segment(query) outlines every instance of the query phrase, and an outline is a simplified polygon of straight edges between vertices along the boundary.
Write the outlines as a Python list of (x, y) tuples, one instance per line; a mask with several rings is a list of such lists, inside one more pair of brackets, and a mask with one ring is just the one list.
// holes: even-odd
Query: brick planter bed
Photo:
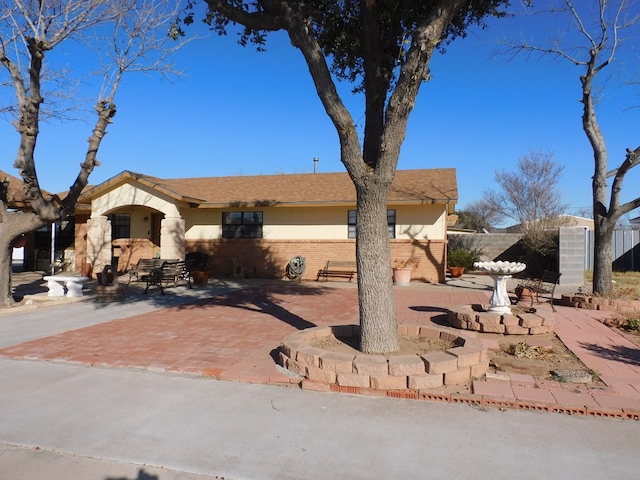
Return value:
[(351, 388), (359, 392), (368, 389), (375, 391), (398, 391), (408, 389), (418, 392), (422, 389), (431, 389), (447, 385), (460, 385), (485, 374), (490, 366), (486, 346), (479, 340), (465, 338), (437, 328), (414, 325), (403, 325), (398, 327), (401, 334), (451, 342), (454, 346), (446, 350), (421, 354), (392, 354), (388, 356), (357, 353), (342, 353), (325, 350), (311, 345), (315, 339), (328, 336), (343, 337), (358, 336), (360, 327), (356, 325), (343, 325), (345, 326), (316, 327), (300, 331), (289, 335), (283, 340), (279, 355), (279, 363), (284, 367), (302, 376), (311, 381), (329, 385), (337, 390), (345, 391)]
[(455, 328), (487, 333), (511, 334), (516, 335), (532, 335), (549, 333), (553, 331), (553, 312), (538, 310), (534, 313), (521, 313), (516, 310), (511, 314), (488, 312), (484, 306), (478, 305), (461, 305), (449, 308), (447, 315), (449, 324)]
[(606, 298), (587, 295), (561, 295), (560, 304), (565, 306), (595, 310), (615, 311), (622, 313), (640, 313), (640, 301), (634, 300), (615, 300)]

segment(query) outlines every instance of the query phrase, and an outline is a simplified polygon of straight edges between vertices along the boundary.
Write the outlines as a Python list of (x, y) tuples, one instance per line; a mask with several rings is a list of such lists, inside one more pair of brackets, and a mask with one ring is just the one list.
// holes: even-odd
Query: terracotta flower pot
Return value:
[(193, 271), (191, 273), (195, 285), (205, 285), (207, 284), (209, 279), (210, 273), (209, 271)]
[(515, 288), (515, 293), (518, 299), (519, 300), (523, 300), (530, 301), (535, 295), (531, 290), (525, 287), (519, 286)]
[(408, 268), (393, 268), (393, 278), (394, 284), (399, 285), (409, 285), (411, 281), (411, 277), (412, 269)]
[(449, 269), (451, 277), (456, 278), (461, 277), (464, 272), (464, 267), (459, 267), (451, 266), (453, 267), (449, 267)]

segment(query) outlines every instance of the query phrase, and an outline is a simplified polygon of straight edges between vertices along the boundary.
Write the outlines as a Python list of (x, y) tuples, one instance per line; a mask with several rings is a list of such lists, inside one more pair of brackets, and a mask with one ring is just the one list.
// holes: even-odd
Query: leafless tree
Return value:
[[(6, 74), (4, 78), (0, 75), (0, 85), (11, 87), (15, 96), (15, 107), (5, 106), (4, 110), (14, 113), (14, 124), (17, 134), (17, 153), (14, 165), (22, 179), (25, 200), (30, 208), (23, 210), (10, 209), (6, 182), (0, 184), (0, 302), (5, 305), (13, 303), (11, 288), (11, 265), (12, 243), (20, 236), (50, 223), (66, 219), (74, 212), (76, 201), (94, 168), (99, 165), (97, 154), (108, 127), (116, 113), (115, 97), (125, 73), (151, 71), (166, 74), (174, 71), (167, 61), (169, 55), (184, 43), (171, 40), (168, 33), (178, 12), (179, 3), (166, 0), (1, 0), (0, 5), (0, 71)], [(44, 113), (42, 104), (62, 88), (58, 82), (65, 77), (71, 80), (68, 68), (55, 74), (55, 65), (48, 61), (49, 53), (63, 44), (71, 45), (66, 53), (77, 52), (73, 61), (79, 68), (90, 59), (103, 66), (92, 76), (98, 98), (94, 105), (96, 119), (89, 137), (87, 150), (76, 177), (64, 198), (45, 197), (39, 183), (36, 166), (36, 145)], [(48, 111), (47, 115), (56, 115), (55, 111)]]
[(498, 223), (502, 220), (503, 216), (497, 211), (484, 199), (482, 199), (469, 203), (462, 209), (456, 212), (458, 216), (455, 227), (474, 230), (480, 232), (485, 230), (489, 231)]
[(555, 249), (555, 240), (558, 227), (570, 223), (568, 217), (564, 215), (568, 205), (562, 203), (558, 186), (564, 167), (555, 162), (551, 153), (532, 151), (518, 160), (517, 171), (497, 171), (494, 178), (500, 189), (484, 191), (484, 200), (488, 210), (501, 217), (511, 219), (519, 224), (526, 247), (532, 251), (546, 256)]
[(640, 146), (631, 146), (619, 154), (620, 162), (616, 168), (610, 169), (608, 162), (608, 152), (604, 136), (596, 114), (598, 102), (605, 87), (605, 81), (610, 79), (616, 67), (616, 61), (624, 48), (637, 46), (640, 30), (640, 3), (633, 0), (582, 0), (578, 2), (570, 0), (550, 0), (541, 4), (550, 6), (534, 13), (546, 16), (557, 25), (570, 25), (569, 31), (558, 32), (556, 36), (540, 43), (521, 42), (511, 45), (510, 52), (536, 54), (557, 58), (575, 65), (580, 72), (582, 115), (582, 126), (593, 152), (594, 164), (594, 174), (592, 178), (592, 193), (595, 236), (594, 245), (595, 249), (593, 287), (594, 293), (605, 295), (612, 289), (612, 240), (613, 230), (620, 217), (640, 206), (640, 196), (623, 203), (621, 199), (622, 184), (626, 174), (640, 162)]

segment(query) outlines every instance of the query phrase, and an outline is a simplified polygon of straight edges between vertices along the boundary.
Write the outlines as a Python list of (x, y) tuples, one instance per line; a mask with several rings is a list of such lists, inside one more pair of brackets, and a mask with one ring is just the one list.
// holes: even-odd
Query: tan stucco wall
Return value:
[(92, 209), (91, 216), (106, 215), (123, 206), (145, 206), (159, 211), (170, 217), (180, 217), (180, 213), (173, 200), (139, 185), (129, 184), (124, 184), (92, 201)]
[(446, 237), (446, 210), (444, 205), (424, 205), (398, 206), (390, 205), (389, 209), (396, 209), (396, 239), (434, 240), (444, 240)]
[[(347, 219), (349, 207), (266, 207), (251, 209), (183, 209), (182, 213), (186, 224), (186, 240), (214, 240), (222, 237), (222, 211), (263, 211), (263, 238), (269, 240), (320, 240), (347, 239), (348, 235)], [(446, 235), (446, 213), (443, 205), (428, 205), (424, 206), (388, 206), (396, 211), (396, 239), (431, 240), (444, 240)]]

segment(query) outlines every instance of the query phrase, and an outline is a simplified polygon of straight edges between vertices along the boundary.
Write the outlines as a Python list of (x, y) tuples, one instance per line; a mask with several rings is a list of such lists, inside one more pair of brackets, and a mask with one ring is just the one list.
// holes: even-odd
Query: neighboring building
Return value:
[[(51, 268), (52, 237), (51, 230), (55, 227), (58, 234), (57, 241), (58, 249), (56, 257), (59, 261), (64, 254), (64, 250), (69, 247), (73, 250), (74, 239), (72, 221), (60, 222), (54, 226), (48, 224), (34, 232), (29, 233), (17, 240), (12, 253), (12, 258), (15, 264), (21, 268), (31, 270), (47, 270)], [(7, 183), (7, 208), (16, 211), (30, 211), (31, 208), (25, 197), (22, 179), (9, 174), (0, 169), (0, 181)], [(45, 199), (49, 200), (54, 195), (44, 190), (42, 192)], [(64, 235), (66, 226), (66, 232), (70, 231), (70, 235)]]
[[(559, 216), (559, 219), (548, 222), (554, 226), (554, 228), (558, 228), (558, 225), (565, 226), (580, 227), (584, 227), (588, 230), (594, 230), (594, 223), (593, 219), (577, 216), (564, 214)], [(505, 228), (506, 233), (520, 233), (524, 232), (524, 228), (523, 224), (517, 224)]]
[[(305, 279), (315, 279), (317, 271), (329, 260), (355, 260), (356, 198), (355, 188), (347, 173), (327, 173), (196, 178), (164, 179), (126, 171), (99, 185), (88, 189), (80, 197), (75, 216), (75, 265), (78, 270), (90, 263), (95, 270), (111, 262), (112, 255), (119, 258), (118, 269), (126, 270), (140, 258), (184, 258), (186, 253), (196, 251), (209, 253), (212, 274), (225, 276), (241, 270), (247, 276), (281, 278), (291, 257), (300, 255), (306, 258)], [(388, 221), (392, 259), (415, 257), (421, 261), (413, 273), (413, 280), (444, 283), (448, 213), (452, 211), (458, 196), (455, 169), (421, 169), (398, 171), (388, 195)]]

